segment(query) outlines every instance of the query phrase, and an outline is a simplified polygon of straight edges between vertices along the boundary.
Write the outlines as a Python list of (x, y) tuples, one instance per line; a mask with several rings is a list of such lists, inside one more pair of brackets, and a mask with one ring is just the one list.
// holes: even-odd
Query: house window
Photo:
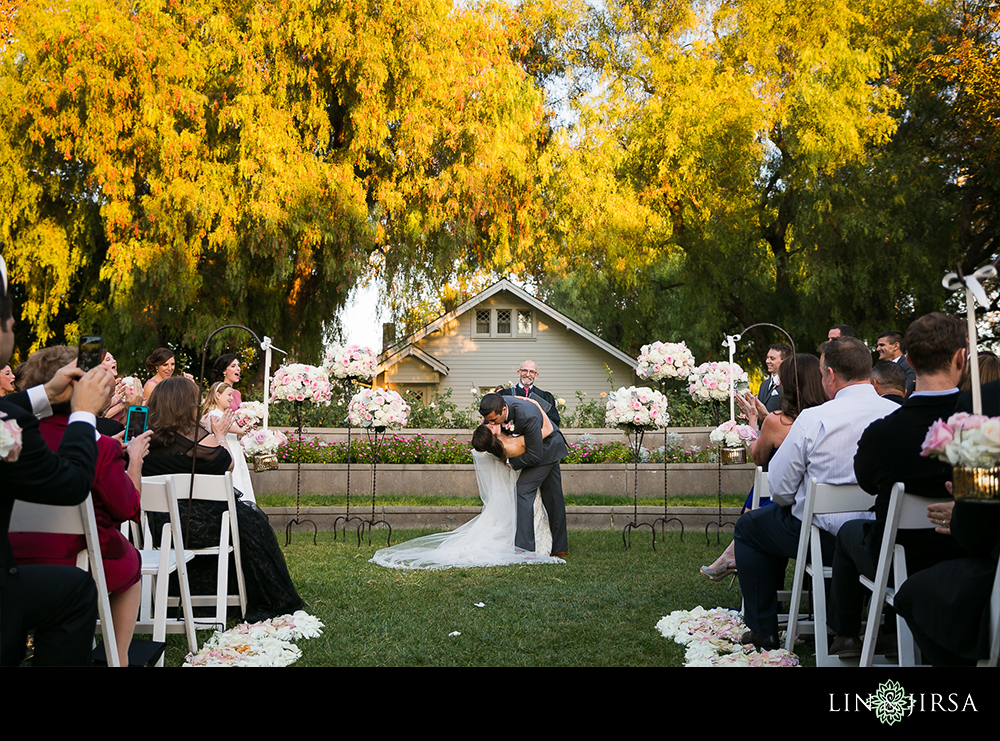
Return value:
[(497, 335), (511, 335), (511, 317), (512, 311), (509, 309), (497, 309), (496, 312), (497, 320), (496, 331)]
[(491, 310), (476, 310), (476, 335), (482, 335), (489, 336), (491, 331)]
[(532, 312), (529, 310), (518, 310), (518, 336), (531, 336), (532, 332)]
[(474, 315), (473, 336), (479, 338), (496, 338), (533, 337), (533, 315), (532, 310), (517, 310), (510, 308), (496, 308), (494, 309), (476, 309)]

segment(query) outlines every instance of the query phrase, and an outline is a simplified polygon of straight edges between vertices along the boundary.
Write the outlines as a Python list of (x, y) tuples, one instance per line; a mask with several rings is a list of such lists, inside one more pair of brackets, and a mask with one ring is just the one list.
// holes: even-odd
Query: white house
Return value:
[(498, 385), (517, 382), (516, 370), (524, 359), (534, 360), (539, 370), (538, 387), (566, 400), (570, 412), (577, 404), (575, 392), (579, 390), (592, 398), (610, 390), (605, 364), (612, 370), (615, 387), (633, 385), (635, 360), (591, 332), (507, 280), (502, 279), (460, 306), (386, 349), (380, 356), (376, 380), (377, 386), (422, 394), (427, 401), (433, 392), (452, 388), (452, 399), (463, 408)]

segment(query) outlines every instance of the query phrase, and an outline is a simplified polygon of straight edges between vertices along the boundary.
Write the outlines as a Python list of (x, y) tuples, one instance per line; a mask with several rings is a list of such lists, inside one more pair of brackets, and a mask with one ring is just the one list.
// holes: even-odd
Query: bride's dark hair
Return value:
[(485, 425), (481, 425), (474, 430), (472, 437), (472, 445), (474, 449), (480, 452), (487, 452), (501, 460), (506, 460), (506, 454), (503, 446), (501, 442), (493, 432)]

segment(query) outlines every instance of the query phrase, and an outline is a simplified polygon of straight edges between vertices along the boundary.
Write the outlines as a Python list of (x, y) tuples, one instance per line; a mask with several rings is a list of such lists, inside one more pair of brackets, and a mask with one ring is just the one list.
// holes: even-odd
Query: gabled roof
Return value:
[(449, 370), (448, 366), (414, 344), (410, 343), (403, 346), (389, 354), (385, 354), (382, 361), (379, 364), (379, 372), (401, 361), (407, 357), (411, 356), (425, 363), (439, 373), (447, 377)]
[[(630, 366), (635, 366), (635, 358), (629, 356), (580, 325), (504, 278), (498, 281), (452, 311), (438, 318), (392, 346), (382, 354), (379, 372), (403, 359), (406, 348), (411, 347), (418, 341), (502, 291), (508, 291), (521, 300), (598, 347)], [(437, 369), (430, 361), (431, 357), (427, 352), (417, 356)], [(434, 360), (438, 365), (443, 366), (439, 361)], [(447, 366), (445, 370), (440, 372), (447, 374)]]

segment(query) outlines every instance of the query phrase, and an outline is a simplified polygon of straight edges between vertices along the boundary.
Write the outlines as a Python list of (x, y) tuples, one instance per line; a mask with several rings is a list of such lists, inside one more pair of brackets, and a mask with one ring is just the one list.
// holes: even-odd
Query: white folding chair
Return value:
[(760, 500), (763, 498), (769, 498), (770, 494), (767, 482), (767, 474), (761, 466), (756, 466), (751, 507), (752, 511), (760, 508)]
[[(217, 563), (217, 582), (215, 595), (191, 595), (191, 603), (194, 607), (215, 606), (215, 615), (211, 618), (194, 618), (199, 629), (215, 628), (225, 630), (228, 605), (239, 605), (241, 616), (246, 614), (246, 593), (242, 564), (235, 496), (232, 483), (231, 473), (227, 472), (224, 476), (212, 475), (194, 475), (193, 500), (225, 502), (228, 506), (221, 519), (219, 543), (214, 546), (187, 550), (197, 556), (214, 556)], [(168, 479), (174, 480), (174, 489), (179, 505), (187, 500), (191, 491), (191, 474), (175, 474), (170, 476), (143, 477), (143, 482), (161, 482)], [(230, 552), (234, 557), (238, 595), (228, 595), (229, 557)], [(177, 598), (170, 597), (169, 601), (172, 607), (177, 603)]]
[[(173, 481), (168, 477), (166, 481), (158, 482), (143, 480), (141, 492), (141, 506), (144, 535), (141, 551), (143, 583), (140, 611), (136, 624), (136, 633), (152, 632), (154, 641), (164, 642), (167, 632), (184, 632), (187, 638), (189, 651), (196, 654), (198, 648), (186, 570), (186, 564), (194, 558), (194, 554), (184, 548), (179, 510)], [(170, 574), (177, 572), (180, 595), (178, 601), (182, 615), (180, 619), (168, 620), (168, 588)], [(155, 539), (149, 529), (147, 515), (152, 512), (168, 514), (169, 520), (161, 529), (158, 548), (154, 548)], [(162, 666), (165, 657), (161, 656), (157, 666)]]
[[(893, 485), (875, 579), (860, 575), (860, 582), (872, 592), (860, 666), (871, 667), (874, 661), (875, 647), (885, 602), (892, 605), (896, 589), (904, 582), (908, 575), (904, 547), (896, 543), (898, 531), (934, 528), (927, 516), (927, 506), (933, 503), (950, 501), (949, 497), (935, 498), (925, 498), (905, 493), (903, 483)], [(897, 615), (897, 634), (899, 653), (899, 666), (917, 666), (918, 654), (913, 637), (904, 619)], [(890, 566), (893, 570), (895, 588), (888, 587)]]
[(121, 665), (114, 632), (109, 598), (92, 499), (90, 494), (84, 502), (76, 506), (59, 506), (33, 503), (17, 500), (14, 505), (8, 532), (52, 533), (57, 534), (84, 535), (87, 547), (78, 554), (76, 566), (86, 571), (91, 564), (90, 571), (96, 583), (98, 594), (98, 607), (101, 630), (105, 646), (105, 651), (109, 666), (117, 667)]
[[(815, 636), (816, 666), (829, 666), (826, 620), (826, 593), (824, 579), (831, 577), (832, 569), (823, 563), (821, 543), (821, 529), (812, 523), (813, 515), (868, 511), (874, 498), (856, 485), (839, 485), (821, 484), (811, 477), (808, 482), (801, 530), (797, 551), (788, 627), (786, 634), (786, 650), (792, 651), (797, 631), (811, 628)], [(812, 577), (813, 585), (814, 620), (812, 624), (799, 620), (798, 614), (806, 573)]]

